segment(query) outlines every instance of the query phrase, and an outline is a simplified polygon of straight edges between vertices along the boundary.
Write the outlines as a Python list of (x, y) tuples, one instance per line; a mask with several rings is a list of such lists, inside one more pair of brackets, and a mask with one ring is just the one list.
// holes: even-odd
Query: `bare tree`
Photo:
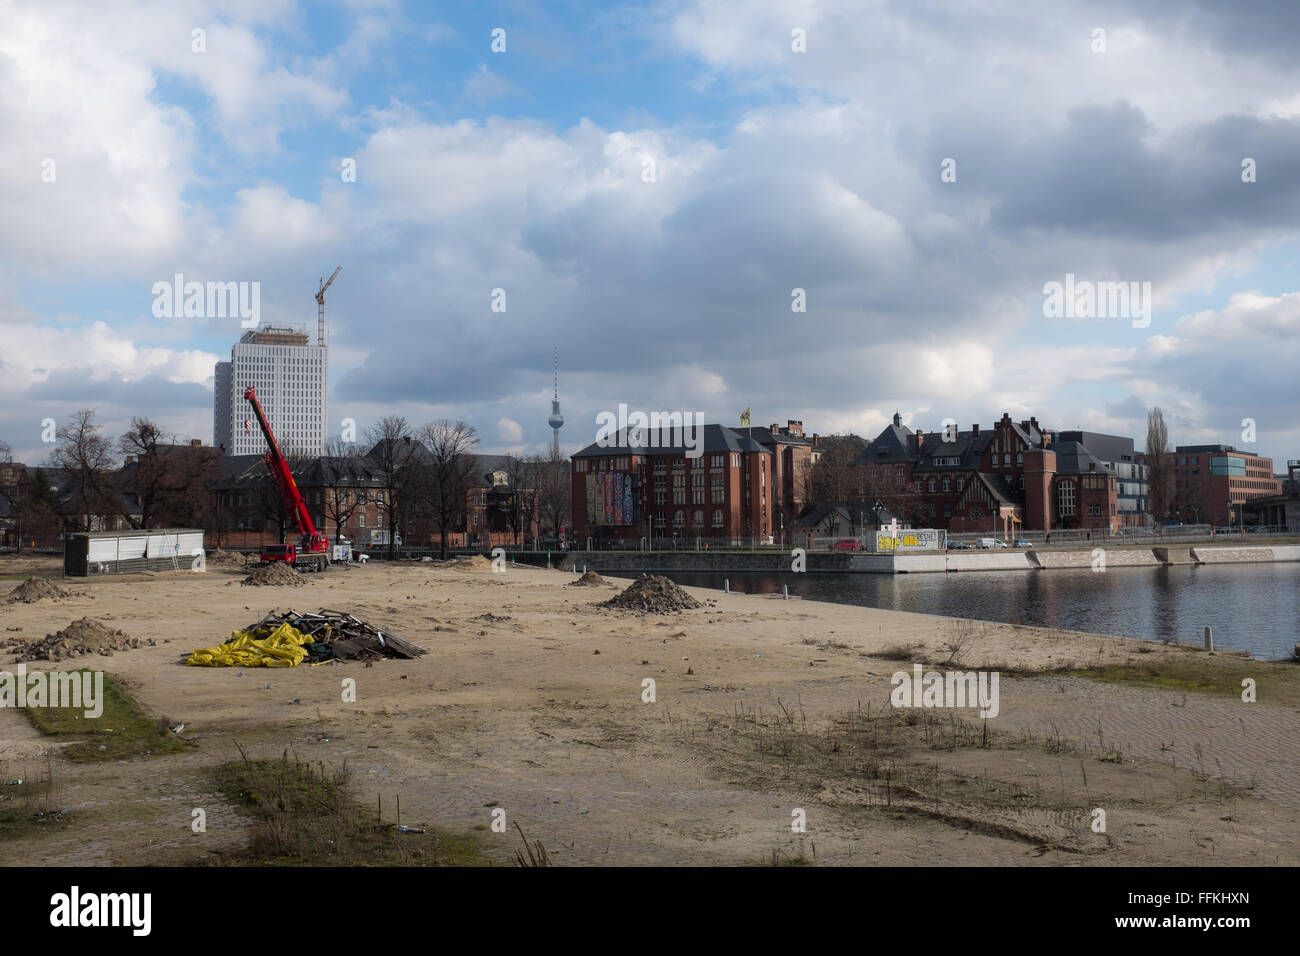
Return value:
[(514, 537), (514, 544), (519, 547), (521, 535), (526, 537), (537, 523), (537, 473), (541, 459), (537, 456), (507, 456), (503, 463), (509, 491), (502, 509)]
[(468, 491), (475, 485), (475, 474), (481, 465), (473, 450), (478, 443), (477, 431), (465, 422), (442, 419), (426, 425), (419, 431), (420, 441), (428, 455), (428, 462), (421, 467), (423, 482), (423, 498), (437, 522), (440, 541), (440, 556), (445, 559), (448, 553), (448, 537), (459, 520), (463, 520)]
[(863, 497), (873, 505), (877, 501), (894, 514), (901, 518), (910, 519), (921, 501), (921, 496), (906, 476), (906, 467), (900, 463), (868, 463), (860, 467), (860, 489)]
[(571, 467), (569, 460), (562, 455), (556, 455), (553, 449), (536, 458), (536, 479), (535, 477), (538, 523), (547, 534), (558, 537), (562, 528), (571, 527), (572, 497)]
[(148, 418), (134, 417), (129, 430), (121, 436), (118, 446), (120, 453), (135, 460), (123, 468), (123, 491), (134, 497), (139, 509), (138, 518), (129, 513), (125, 516), (134, 528), (147, 528), (174, 525), (207, 527), (211, 520), (213, 504), (206, 485), (214, 473), (220, 454), (216, 449), (190, 446), (178, 442), (176, 436), (168, 434)]
[(1162, 410), (1157, 406), (1148, 410), (1145, 459), (1148, 486), (1147, 491), (1148, 511), (1157, 524), (1163, 524), (1169, 520), (1174, 494), (1171, 456), (1169, 452), (1168, 433)]
[(115, 464), (109, 442), (100, 433), (101, 426), (94, 424), (95, 412), (90, 409), (79, 409), (56, 433), (58, 443), (50, 455), (50, 464), (65, 476), (71, 496), (69, 504), (71, 523), (81, 531), (92, 531), (97, 517), (123, 513), (113, 493), (109, 475)]
[(324, 494), (324, 515), (335, 526), (335, 538), (341, 538), (356, 511), (367, 503), (370, 493), (366, 480), (369, 476), (370, 470), (354, 444), (333, 439), (327, 444), (326, 453), (320, 460), (320, 478)]
[(860, 436), (849, 434), (825, 436), (821, 439), (821, 454), (818, 462), (809, 472), (809, 493), (807, 497), (807, 505), (835, 504), (850, 501), (860, 495), (858, 468), (854, 463), (867, 444)]
[(365, 433), (367, 440), (372, 446), (369, 456), (380, 474), (380, 509), (388, 517), (388, 555), (395, 558), (397, 551), (398, 519), (404, 485), (409, 479), (409, 465), (413, 456), (413, 438), (408, 421), (403, 416), (389, 415), (367, 428)]

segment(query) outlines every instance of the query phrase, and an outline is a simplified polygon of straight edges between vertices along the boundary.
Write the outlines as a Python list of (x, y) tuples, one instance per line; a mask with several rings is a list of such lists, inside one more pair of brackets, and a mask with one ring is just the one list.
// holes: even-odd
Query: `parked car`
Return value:
[(947, 544), (947, 548), (950, 550), (967, 550), (972, 549), (970, 545), (964, 542), (950, 540)]
[(1033, 548), (1033, 543), (1025, 539), (1017, 539), (1014, 546), (1017, 548)]
[(984, 537), (977, 540), (977, 547), (980, 549), (1005, 549), (1009, 547), (1006, 542), (996, 538), (988, 537)]

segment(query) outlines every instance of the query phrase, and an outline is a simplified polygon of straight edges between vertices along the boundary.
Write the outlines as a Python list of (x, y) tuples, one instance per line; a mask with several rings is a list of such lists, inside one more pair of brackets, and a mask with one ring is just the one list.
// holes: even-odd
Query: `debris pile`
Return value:
[(302, 586), (306, 583), (302, 575), (295, 569), (283, 561), (270, 561), (261, 563), (250, 572), (240, 584), (244, 586)]
[(304, 613), (291, 609), (285, 612), (275, 611), (243, 630), (234, 632), (230, 640), (218, 647), (195, 650), (185, 663), (203, 666), (294, 666), (305, 661), (315, 664), (331, 660), (373, 660), (387, 658), (415, 658), (426, 653), (425, 649), (404, 639), (386, 628), (378, 628), (347, 613), (325, 609), (316, 614)]
[(449, 562), (447, 566), (456, 570), (467, 571), (492, 571), (492, 562), (488, 559), (480, 555), (474, 555), (468, 557), (459, 559)]
[(234, 551), (227, 551), (219, 548), (207, 553), (205, 558), (206, 566), (223, 569), (233, 569), (237, 570), (247, 568), (247, 559), (243, 553)]
[(85, 655), (112, 656), (115, 651), (123, 651), (146, 646), (156, 646), (159, 642), (154, 639), (142, 639), (88, 618), (81, 618), (57, 633), (47, 635), (40, 641), (29, 643), (16, 638), (10, 640), (7, 645), (16, 652), (16, 661), (58, 661)]
[(577, 579), (568, 583), (566, 586), (602, 586), (609, 583), (594, 570), (588, 570)]
[(74, 595), (46, 579), (39, 578), (32, 576), (10, 591), (5, 599), (5, 603), (33, 603), (47, 598), (55, 601), (67, 599)]
[(703, 605), (667, 578), (659, 575), (650, 576), (642, 575), (620, 594), (605, 602), (601, 606), (644, 613), (674, 613), (682, 610), (699, 608)]

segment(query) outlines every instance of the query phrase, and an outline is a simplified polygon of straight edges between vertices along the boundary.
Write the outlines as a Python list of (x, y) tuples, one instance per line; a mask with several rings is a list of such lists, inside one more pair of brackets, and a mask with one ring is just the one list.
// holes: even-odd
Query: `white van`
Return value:
[(976, 543), (978, 548), (983, 549), (1004, 549), (1008, 548), (1007, 543), (999, 539), (991, 537), (984, 537), (978, 539)]

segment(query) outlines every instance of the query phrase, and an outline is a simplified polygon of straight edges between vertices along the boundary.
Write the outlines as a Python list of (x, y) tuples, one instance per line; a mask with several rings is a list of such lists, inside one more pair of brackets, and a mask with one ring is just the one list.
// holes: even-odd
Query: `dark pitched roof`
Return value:
[(1065, 475), (1095, 473), (1106, 474), (1113, 473), (1107, 464), (1095, 456), (1086, 446), (1076, 441), (1062, 441), (1049, 447), (1057, 455), (1057, 473)]
[(772, 431), (768, 428), (757, 426), (743, 426), (731, 429), (737, 433), (751, 438), (763, 445), (776, 444), (811, 446), (812, 442), (809, 438)]
[(892, 422), (863, 450), (855, 461), (856, 464), (880, 463), (899, 463), (909, 461), (914, 457), (915, 441), (915, 432), (897, 422)]
[[(604, 444), (594, 443), (573, 454), (573, 458), (602, 457), (619, 454), (650, 456), (674, 456), (683, 454), (683, 429), (679, 428), (641, 429), (642, 441), (635, 447), (628, 447), (628, 432), (632, 429), (622, 429), (606, 438)], [(731, 428), (715, 424), (707, 424), (701, 428), (686, 430), (688, 436), (697, 442), (695, 450), (702, 454), (733, 452), (766, 452), (765, 448), (753, 439)]]

